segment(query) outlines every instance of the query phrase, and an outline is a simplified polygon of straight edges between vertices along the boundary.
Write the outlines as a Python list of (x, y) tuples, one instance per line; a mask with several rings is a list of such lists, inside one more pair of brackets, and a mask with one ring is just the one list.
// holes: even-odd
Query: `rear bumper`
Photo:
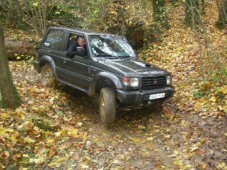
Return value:
[(157, 100), (161, 100), (166, 99), (172, 97), (174, 92), (174, 88), (172, 87), (165, 87), (163, 88), (147, 90), (139, 91), (141, 90), (133, 91), (117, 90), (117, 95), (119, 100), (121, 104), (129, 106), (132, 105), (138, 105), (148, 101), (152, 101), (153, 100), (149, 100), (149, 96), (153, 94), (164, 93), (165, 93), (165, 97), (160, 99), (154, 99)]

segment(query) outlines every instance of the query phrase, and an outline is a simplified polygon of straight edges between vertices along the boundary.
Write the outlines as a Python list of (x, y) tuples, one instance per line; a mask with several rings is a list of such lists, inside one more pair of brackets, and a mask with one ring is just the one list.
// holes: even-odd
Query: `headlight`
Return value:
[(167, 85), (171, 85), (172, 83), (171, 77), (169, 76), (167, 76), (166, 81)]
[(139, 79), (137, 78), (133, 78), (123, 77), (122, 79), (123, 83), (125, 86), (138, 87), (139, 85)]

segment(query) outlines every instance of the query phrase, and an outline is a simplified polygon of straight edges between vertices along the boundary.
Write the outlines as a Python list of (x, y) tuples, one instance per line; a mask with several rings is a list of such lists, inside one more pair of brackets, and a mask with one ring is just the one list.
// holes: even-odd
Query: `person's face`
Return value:
[(78, 41), (78, 45), (81, 47), (84, 47), (85, 46), (85, 42), (84, 38), (80, 37), (79, 37)]

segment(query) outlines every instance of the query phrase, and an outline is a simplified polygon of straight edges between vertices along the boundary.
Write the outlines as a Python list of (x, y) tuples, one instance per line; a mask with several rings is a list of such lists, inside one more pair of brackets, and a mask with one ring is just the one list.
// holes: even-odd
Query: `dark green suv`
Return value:
[[(135, 53), (124, 37), (105, 33), (101, 33), (84, 30), (66, 28), (62, 27), (50, 27), (37, 50), (38, 56), (34, 63), (34, 66), (39, 73), (41, 73), (41, 83), (46, 86), (50, 86), (53, 85), (54, 81), (58, 81), (84, 92), (91, 96), (95, 95), (99, 97), (99, 106), (101, 119), (104, 124), (112, 123), (115, 119), (117, 105), (126, 106), (135, 106), (149, 102), (162, 101), (172, 96), (174, 91), (173, 87), (171, 84), (171, 77), (170, 73), (153, 65), (142, 61), (137, 58)], [(76, 55), (72, 56), (67, 55), (70, 47), (81, 36), (85, 42), (85, 47), (76, 47), (75, 51), (77, 51)]]

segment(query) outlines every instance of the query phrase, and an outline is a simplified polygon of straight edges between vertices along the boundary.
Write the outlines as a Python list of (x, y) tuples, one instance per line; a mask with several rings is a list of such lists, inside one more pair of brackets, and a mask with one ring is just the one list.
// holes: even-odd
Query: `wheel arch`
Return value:
[(50, 56), (45, 55), (45, 57), (44, 55), (40, 61), (39, 67), (41, 72), (42, 67), (46, 64), (50, 64), (52, 70), (54, 74), (54, 77), (57, 78), (56, 67), (56, 66), (53, 60)]
[(101, 72), (97, 74), (93, 80), (93, 81), (89, 88), (88, 93), (89, 95), (93, 95), (101, 93), (100, 92), (103, 87), (109, 87), (114, 89), (114, 90), (118, 89), (122, 89), (123, 87), (122, 83), (121, 82), (117, 76), (110, 73), (105, 72)]

